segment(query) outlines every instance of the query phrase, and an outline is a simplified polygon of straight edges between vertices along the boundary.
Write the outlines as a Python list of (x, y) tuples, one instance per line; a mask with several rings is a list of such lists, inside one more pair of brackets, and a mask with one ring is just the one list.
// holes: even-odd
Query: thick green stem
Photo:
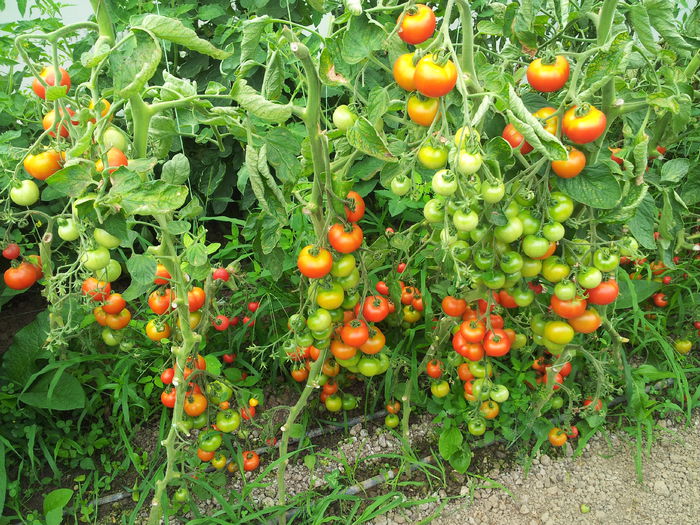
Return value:
[(133, 139), (134, 154), (136, 158), (142, 158), (146, 156), (147, 148), (148, 131), (152, 114), (148, 106), (139, 95), (134, 95), (129, 98), (130, 106), (134, 129), (134, 141)]
[(115, 34), (112, 22), (112, 18), (109, 13), (106, 3), (102, 0), (90, 0), (91, 5), (95, 14), (97, 24), (99, 28), (99, 32), (101, 36), (106, 38), (111, 46), (115, 42)]
[(176, 388), (176, 398), (171, 425), (167, 437), (161, 444), (165, 447), (167, 456), (165, 471), (162, 479), (156, 481), (155, 492), (148, 521), (148, 525), (156, 525), (160, 523), (163, 512), (163, 499), (169, 483), (181, 475), (175, 469), (175, 463), (177, 456), (176, 441), (179, 425), (182, 421), (187, 387), (187, 382), (184, 377), (184, 371), (188, 358), (199, 342), (200, 336), (194, 333), (190, 327), (187, 298), (188, 288), (187, 281), (180, 265), (180, 261), (172, 235), (167, 230), (167, 226), (173, 217), (158, 214), (155, 218), (161, 228), (162, 238), (163, 257), (161, 261), (171, 275), (171, 284), (175, 289), (177, 299), (177, 316), (179, 320), (179, 331), (182, 339), (180, 347), (173, 345), (171, 349), (176, 358), (174, 384)]
[[(600, 14), (597, 27), (597, 44), (600, 46), (605, 44), (608, 40), (610, 36), (616, 8), (618, 0), (605, 0), (602, 8)], [(612, 108), (615, 100), (615, 92), (614, 79), (612, 79), (604, 85), (602, 92), (602, 111), (607, 115)]]
[(469, 2), (465, 0), (458, 0), (457, 5), (460, 15), (461, 24), (463, 33), (463, 37), (461, 55), (461, 63), (462, 67), (470, 76), (470, 82), (478, 93), (483, 90), (479, 82), (474, 61), (474, 33), (473, 20)]
[(684, 72), (685, 77), (690, 81), (700, 67), (700, 51), (698, 51), (693, 57), (685, 69)]

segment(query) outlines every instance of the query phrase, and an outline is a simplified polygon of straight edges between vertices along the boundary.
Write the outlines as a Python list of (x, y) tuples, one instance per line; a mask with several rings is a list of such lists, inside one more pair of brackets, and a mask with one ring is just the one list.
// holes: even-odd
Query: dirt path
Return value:
[[(662, 429), (656, 431), (651, 456), (644, 458), (644, 482), (638, 484), (634, 461), (634, 441), (626, 434), (618, 433), (608, 436), (607, 441), (601, 437), (591, 440), (582, 456), (575, 459), (570, 457), (552, 458), (544, 454), (536, 459), (528, 477), (524, 476), (522, 468), (515, 465), (501, 470), (495, 467), (484, 474), (504, 486), (511, 494), (501, 489), (475, 489), (473, 506), (468, 503), (470, 490), (485, 482), (471, 479), (472, 487), (465, 483), (461, 491), (465, 498), (451, 502), (434, 522), (443, 525), (553, 525), (568, 524), (597, 525), (654, 524), (675, 525), (696, 524), (700, 522), (700, 414), (696, 413), (691, 425), (685, 428), (673, 426), (666, 421), (661, 421)], [(374, 523), (418, 523), (427, 518), (431, 511), (418, 507), (377, 519)]]

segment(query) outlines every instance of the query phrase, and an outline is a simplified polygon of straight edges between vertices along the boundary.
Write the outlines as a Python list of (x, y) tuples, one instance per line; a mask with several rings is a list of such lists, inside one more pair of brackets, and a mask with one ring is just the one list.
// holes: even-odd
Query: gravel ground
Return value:
[[(634, 462), (634, 443), (628, 435), (621, 433), (611, 434), (606, 441), (601, 436), (591, 440), (582, 455), (574, 459), (569, 448), (559, 459), (544, 454), (536, 458), (527, 477), (520, 466), (514, 465), (501, 469), (494, 467), (481, 474), (502, 485), (507, 489), (475, 488), (488, 484), (481, 480), (473, 480), (473, 484), (465, 483), (459, 491), (465, 498), (452, 500), (437, 521), (442, 525), (477, 524), (481, 525), (638, 524), (659, 524), (680, 525), (700, 523), (700, 413), (696, 413), (689, 427), (677, 427), (666, 421), (660, 421), (661, 429), (655, 432), (655, 439), (650, 456), (644, 459), (644, 482), (638, 484)], [(404, 510), (375, 520), (376, 525), (399, 523), (419, 523), (436, 510), (434, 504)], [(474, 495), (473, 505), (468, 503), (472, 490)]]

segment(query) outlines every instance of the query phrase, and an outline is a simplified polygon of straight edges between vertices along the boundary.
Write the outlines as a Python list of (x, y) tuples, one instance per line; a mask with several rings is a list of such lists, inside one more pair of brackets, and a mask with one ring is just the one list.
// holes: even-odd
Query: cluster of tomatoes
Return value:
[[(26, 172), (33, 178), (15, 182), (10, 191), (10, 198), (16, 204), (22, 206), (31, 206), (39, 200), (40, 192), (35, 180), (44, 181), (62, 168), (66, 158), (65, 152), (49, 148), (37, 153), (28, 153), (23, 162)], [(94, 163), (95, 169), (100, 174), (105, 168), (105, 159), (109, 174), (119, 167), (128, 165), (128, 160), (123, 151), (127, 145), (126, 136), (117, 128), (110, 125), (102, 132), (101, 143), (105, 150), (104, 159), (100, 158)], [(48, 131), (49, 136), (56, 138), (57, 134), (62, 138), (68, 138), (70, 133), (65, 121), (69, 120), (71, 125), (78, 126), (80, 122), (72, 119), (76, 112), (66, 106), (68, 117), (64, 117), (64, 111), (60, 107), (59, 112), (60, 117), (57, 122), (55, 110), (51, 110), (44, 115), (42, 122), (44, 130)], [(54, 68), (50, 66), (42, 70), (39, 78), (34, 79), (32, 88), (36, 95), (42, 99), (46, 99), (46, 87), (54, 87), (56, 81)], [(65, 87), (66, 92), (70, 89), (71, 83), (69, 74), (63, 68), (59, 68), (61, 76), (59, 86)], [(101, 100), (100, 118), (104, 118), (108, 115), (111, 105), (106, 99)], [(88, 113), (93, 113), (94, 105), (91, 101), (87, 107)], [(94, 116), (86, 115), (86, 119), (96, 123)]]
[[(576, 425), (569, 425), (563, 429), (563, 428), (555, 426), (548, 431), (548, 440), (553, 447), (562, 447), (570, 439), (575, 439), (579, 437), (579, 430)], [(583, 409), (589, 408), (597, 412), (601, 411), (603, 407), (603, 403), (601, 399), (594, 400), (590, 396), (583, 401)], [(554, 396), (552, 399), (552, 408), (558, 409), (562, 407), (564, 403), (562, 398), (559, 396)]]
[[(565, 136), (572, 142), (580, 145), (592, 142), (599, 138), (605, 131), (607, 119), (604, 113), (589, 104), (578, 106), (574, 105), (564, 113), (561, 124), (561, 128)], [(568, 81), (570, 70), (569, 64), (564, 56), (556, 56), (550, 63), (546, 63), (541, 59), (537, 59), (530, 63), (527, 70), (527, 79), (531, 86), (538, 91), (547, 93), (559, 91)], [(583, 152), (572, 146), (568, 146), (568, 159), (551, 162), (552, 171), (561, 178), (573, 178), (580, 174), (586, 164), (586, 158)], [(514, 149), (518, 149), (522, 155), (532, 152), (533, 148), (513, 124), (508, 124), (503, 131), (502, 136)], [(559, 130), (559, 120), (556, 109), (552, 107), (544, 107), (532, 114), (542, 121), (544, 129), (552, 135), (557, 135)]]
[(21, 249), (19, 245), (15, 243), (8, 243), (3, 250), (2, 254), (5, 259), (12, 261), (13, 265), (4, 272), (4, 282), (10, 288), (16, 290), (26, 290), (43, 277), (43, 273), (41, 257), (34, 254), (23, 256), (21, 262), (19, 260), (21, 253)]
[[(454, 87), (457, 81), (457, 68), (450, 59), (438, 53), (429, 53), (421, 56), (418, 52), (402, 54), (393, 64), (393, 75), (397, 84), (407, 91), (412, 92), (407, 101), (407, 113), (412, 121), (423, 126), (430, 126), (438, 115), (439, 107), (439, 98), (449, 93)], [(436, 18), (434, 12), (424, 4), (416, 4), (398, 18), (398, 35), (404, 42), (414, 45), (421, 44), (433, 36), (436, 25)]]

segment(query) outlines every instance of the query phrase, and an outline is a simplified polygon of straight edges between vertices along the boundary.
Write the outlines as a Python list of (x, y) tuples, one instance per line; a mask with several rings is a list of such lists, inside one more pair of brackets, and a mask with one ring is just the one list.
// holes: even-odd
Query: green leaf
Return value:
[(342, 39), (341, 50), (342, 58), (349, 64), (356, 64), (366, 60), (375, 51), (381, 49), (385, 39), (385, 34), (381, 27), (372, 23), (364, 16), (352, 17), (345, 32)]
[(108, 38), (105, 36), (100, 36), (95, 42), (90, 50), (82, 54), (80, 58), (81, 64), (87, 69), (93, 68), (106, 58), (111, 49)]
[(243, 34), (241, 44), (241, 55), (240, 62), (243, 63), (252, 58), (258, 47), (262, 33), (267, 23), (267, 15), (258, 17), (243, 22)]
[(132, 37), (124, 41), (124, 43), (110, 53), (109, 61), (116, 92), (124, 99), (141, 91), (156, 72), (162, 56), (161, 46), (154, 34), (149, 31), (132, 28)]
[(449, 462), (453, 469), (462, 474), (464, 474), (468, 469), (471, 463), (473, 456), (471, 449), (467, 443), (464, 443), (461, 449), (457, 451), (449, 457)]
[(541, 152), (550, 160), (564, 160), (568, 158), (568, 154), (562, 143), (553, 135), (545, 131), (539, 120), (531, 114), (513, 88), (509, 85), (509, 108), (506, 112), (510, 121), (532, 146), (535, 149)]
[(537, 49), (537, 36), (534, 31), (534, 23), (536, 12), (532, 0), (520, 0), (518, 10), (514, 20), (512, 28), (515, 36), (523, 46), (532, 49)]
[(141, 23), (141, 26), (147, 29), (159, 38), (170, 41), (194, 51), (207, 55), (219, 60), (223, 60), (231, 55), (230, 52), (221, 50), (212, 45), (209, 41), (199, 38), (193, 30), (187, 27), (178, 20), (158, 15), (148, 14)]
[(641, 246), (651, 250), (656, 249), (656, 244), (653, 236), (658, 212), (653, 197), (646, 195), (637, 208), (634, 215), (627, 223), (631, 233)]
[(342, 75), (336, 72), (331, 52), (328, 47), (324, 47), (321, 53), (319, 68), (319, 75), (323, 84), (330, 86), (334, 86), (347, 85), (348, 83), (347, 79)]
[(277, 246), (268, 254), (262, 254), (260, 257), (260, 263), (263, 267), (265, 269), (270, 272), (272, 279), (276, 281), (281, 277), (284, 270), (285, 252)]
[(669, 0), (644, 0), (644, 5), (648, 13), (651, 24), (654, 28), (660, 34), (673, 50), (684, 56), (688, 56), (689, 52), (694, 51), (694, 48), (680, 35), (677, 22), (674, 14), (676, 10), (673, 2)]
[(673, 183), (674, 184), (679, 182), (686, 176), (690, 169), (690, 163), (688, 159), (682, 158), (676, 158), (663, 163), (661, 170), (661, 182)]
[[(183, 205), (188, 195), (188, 190), (186, 186), (176, 185), (172, 185), (160, 180), (151, 180), (144, 183), (131, 193), (123, 195), (120, 202), (126, 213), (132, 215), (151, 215), (166, 214), (175, 211)], [(113, 186), (111, 193), (115, 190)]]
[(687, 179), (684, 185), (681, 193), (681, 197), (685, 204), (689, 206), (696, 204), (700, 201), (700, 177), (695, 177)]
[(619, 281), (620, 294), (614, 304), (616, 308), (624, 309), (629, 308), (640, 303), (655, 293), (661, 288), (662, 284), (654, 281), (640, 280), (631, 280), (626, 274)]
[(464, 438), (460, 430), (454, 426), (441, 432), (438, 443), (439, 452), (443, 458), (448, 459), (458, 450), (459, 450), (463, 442)]
[(244, 79), (238, 78), (232, 87), (230, 95), (237, 103), (247, 111), (260, 118), (269, 121), (280, 124), (285, 122), (292, 116), (292, 106), (289, 104), (280, 104), (272, 102), (266, 99), (249, 86)]
[(316, 455), (312, 454), (308, 454), (304, 456), (303, 461), (304, 465), (306, 466), (308, 470), (312, 471), (314, 468), (316, 464)]
[(657, 52), (659, 47), (654, 38), (653, 32), (651, 28), (651, 22), (647, 11), (643, 4), (639, 3), (628, 6), (628, 11), (632, 25), (637, 36), (644, 47), (652, 55)]
[(34, 407), (52, 410), (71, 410), (84, 408), (86, 397), (81, 382), (62, 368), (41, 375), (24, 393), (20, 394), (18, 398), (21, 402)]
[(603, 49), (597, 53), (589, 63), (586, 69), (585, 91), (579, 94), (581, 100), (585, 100), (590, 97), (611, 80), (617, 74), (625, 70), (629, 60), (633, 43), (628, 34), (623, 32), (619, 34)]
[(185, 183), (189, 177), (190, 173), (190, 166), (189, 161), (186, 156), (181, 153), (178, 153), (169, 160), (163, 165), (161, 176), (161, 180), (170, 184), (174, 184), (176, 185)]
[(347, 132), (346, 137), (351, 146), (366, 154), (388, 162), (397, 162), (398, 159), (390, 152), (383, 137), (380, 136), (370, 122), (365, 117), (360, 115), (352, 126)]
[(3, 355), (2, 363), (5, 376), (17, 385), (22, 386), (28, 381), (31, 376), (39, 370), (36, 360), (43, 356), (46, 352), (43, 348), (50, 332), (48, 316), (48, 311), (43, 311), (29, 324), (18, 331), (12, 339), (12, 343), (8, 349)]
[(592, 166), (587, 166), (578, 176), (568, 179), (561, 179), (557, 181), (559, 188), (573, 199), (583, 204), (600, 209), (613, 209), (621, 198), (621, 190), (617, 180), (606, 165), (599, 164)]
[(261, 91), (263, 96), (269, 100), (275, 100), (281, 97), (284, 80), (284, 71), (282, 61), (279, 52), (275, 49), (271, 54), (265, 67), (265, 71)]
[(62, 168), (46, 179), (46, 183), (54, 190), (67, 197), (76, 198), (83, 194), (90, 186), (96, 185), (96, 181), (92, 177), (92, 173), (90, 168), (85, 164), (81, 163)]
[(374, 124), (380, 121), (388, 109), (390, 100), (386, 88), (380, 87), (376, 87), (369, 94), (367, 105), (367, 117), (370, 122)]
[(153, 282), (153, 277), (156, 271), (156, 261), (154, 257), (142, 254), (135, 254), (127, 259), (126, 264), (128, 272), (131, 278), (131, 282), (129, 288), (123, 292), (124, 300), (131, 301), (141, 296), (149, 289)]
[(45, 515), (52, 510), (57, 509), (62, 511), (69, 502), (75, 492), (71, 489), (61, 488), (52, 491), (44, 497), (43, 506), (43, 511)]
[(220, 375), (222, 366), (221, 361), (215, 356), (211, 354), (207, 354), (205, 357), (206, 367), (207, 372), (211, 373), (215, 377)]

